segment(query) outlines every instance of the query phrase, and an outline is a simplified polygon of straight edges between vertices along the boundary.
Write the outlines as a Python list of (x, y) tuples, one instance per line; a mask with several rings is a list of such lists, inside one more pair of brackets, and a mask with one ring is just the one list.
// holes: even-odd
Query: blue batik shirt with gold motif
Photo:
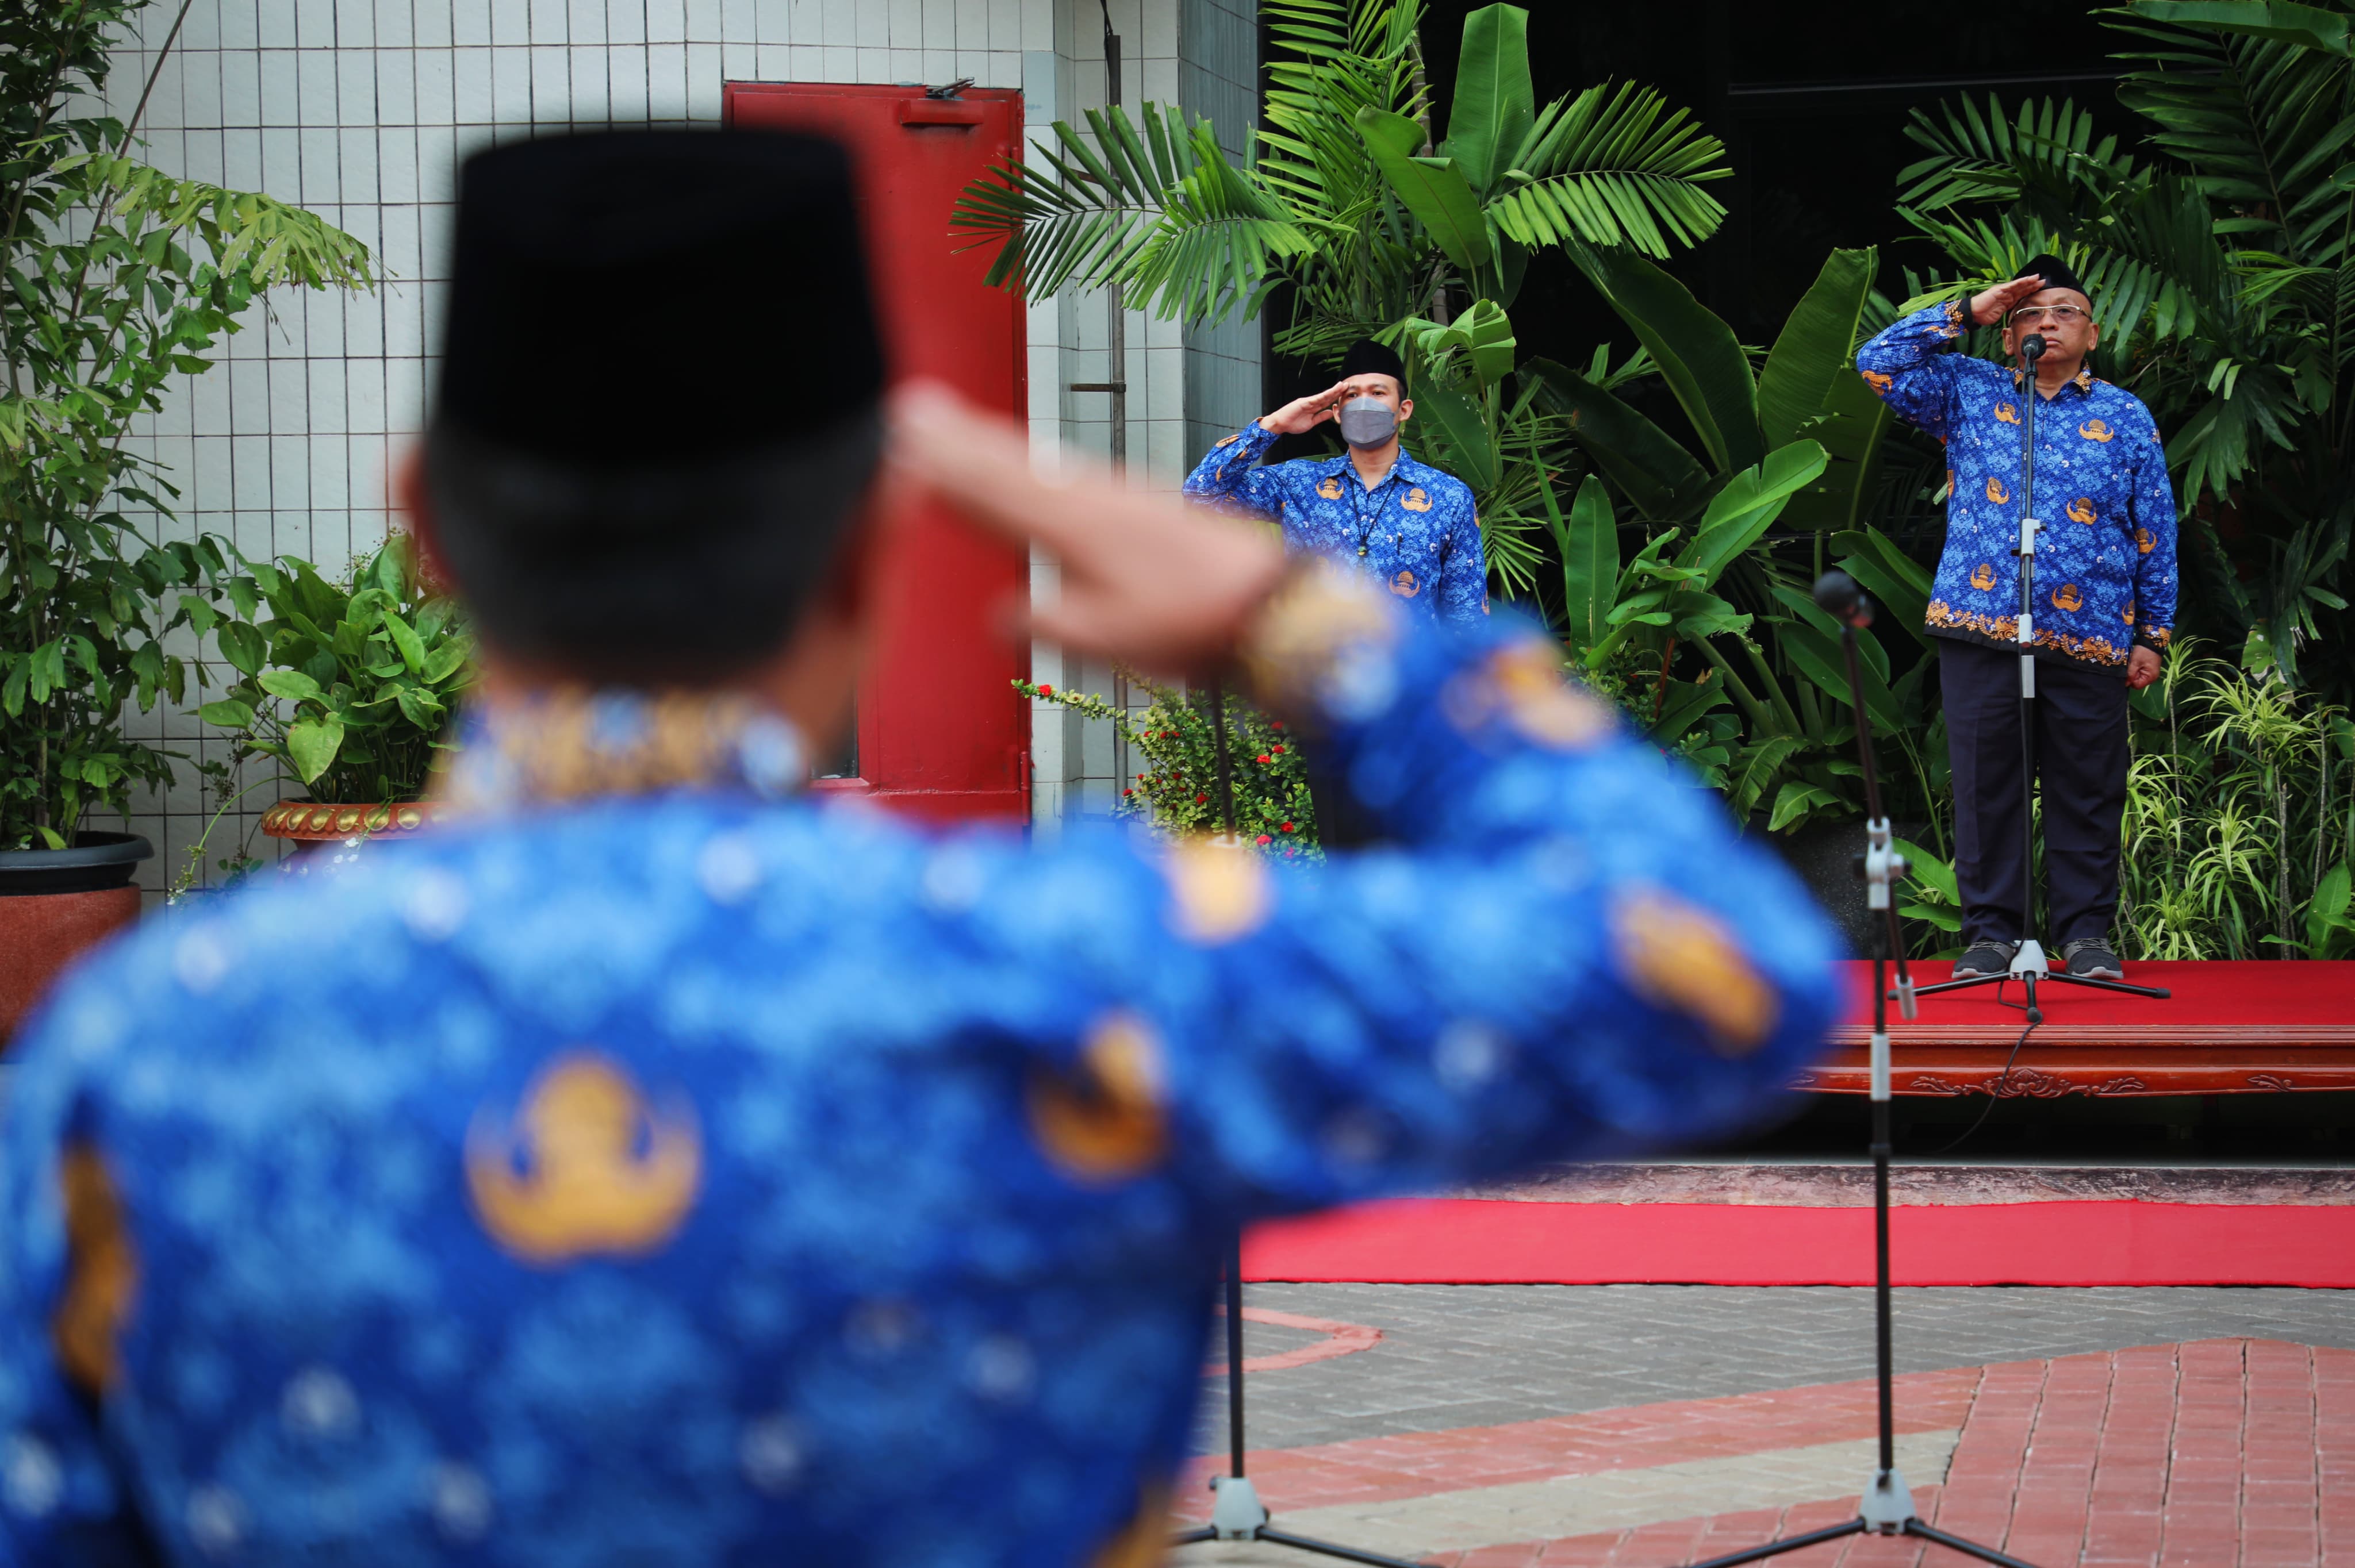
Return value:
[(1280, 522), (1287, 546), (1295, 551), (1320, 555), (1367, 573), (1408, 604), (1443, 620), (1459, 620), (1486, 613), (1487, 607), (1485, 549), (1471, 493), (1458, 479), (1400, 451), (1389, 474), (1369, 490), (1348, 455), (1263, 465), (1259, 461), (1278, 437), (1256, 421), (1217, 443), (1185, 482), (1186, 493)]
[(451, 789), (453, 829), (364, 853), (336, 878), (278, 878), (153, 917), (74, 973), (19, 1043), (0, 1144), (0, 1560), (12, 1564), (632, 1564), (1040, 1568), (1157, 1561), (1169, 1489), (1188, 1453), (1216, 1277), (1238, 1226), (1258, 1217), (1494, 1177), (1536, 1161), (1723, 1134), (1757, 1118), (1820, 1047), (1835, 1005), (1829, 931), (1790, 875), (1706, 794), (1561, 678), (1558, 646), (1517, 620), (1444, 636), (1361, 580), (1305, 567), (1257, 622), (1245, 662), (1255, 698), (1323, 735), (1394, 845), (1299, 871), (1241, 850), (1075, 823), (1048, 847), (1007, 831), (939, 831), (792, 794), (804, 768), (791, 729), (749, 705), (609, 693), (552, 695), (478, 714)]
[[(2178, 592), (2176, 508), (2165, 457), (2153, 418), (2139, 398), (2085, 370), (2035, 407), (2037, 542), (2032, 639), (2038, 656), (2123, 672), (2131, 646), (2164, 650), (2172, 633)], [(1949, 302), (1902, 318), (1859, 349), (1856, 365), (1869, 385), (1901, 418), (1945, 441), (1948, 471), (1947, 531), (1926, 620), (1931, 634), (2006, 648), (2016, 648), (2019, 621), (2019, 527), (2023, 507), (2022, 413), (2028, 395), (2016, 369), (1948, 351), (1967, 328), (1961, 304)]]

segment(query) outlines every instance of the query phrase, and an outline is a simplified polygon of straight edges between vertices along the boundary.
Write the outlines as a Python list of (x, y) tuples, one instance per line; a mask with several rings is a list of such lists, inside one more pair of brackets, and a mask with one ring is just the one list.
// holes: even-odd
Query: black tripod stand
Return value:
[(2029, 334), (2020, 344), (2025, 367), (2022, 424), (2022, 519), (2015, 552), (2019, 560), (2017, 641), (2020, 677), (2019, 717), (2022, 754), (2022, 938), (2007, 971), (1945, 981), (1918, 989), (1921, 996), (2018, 980), (2024, 986), (2027, 1019), (2032, 1026), (2044, 1021), (2038, 999), (2039, 983), (2057, 983), (2165, 1000), (2169, 991), (2053, 970), (2036, 935), (2034, 791), (2036, 787), (2034, 613), (2034, 567), (2039, 524), (2035, 503), (2035, 430), (2039, 398), (2034, 368), (2046, 345), (2041, 334)]
[[(1225, 1299), (1229, 1447), (1229, 1473), (1212, 1479), (1215, 1499), (1210, 1523), (1174, 1536), (1173, 1546), (1211, 1541), (1259, 1541), (1381, 1568), (1420, 1568), (1407, 1561), (1296, 1534), (1276, 1528), (1245, 1471), (1244, 1390), (1241, 1240), (1238, 1236), (1226, 1268)], [(1210, 688), (1210, 714), (1223, 823), (1230, 842), (1236, 842), (1232, 782), (1222, 683)]]
[[(1879, 912), (1873, 955), (1873, 1021), (1870, 1040), (1871, 1154), (1875, 1174), (1876, 1269), (1875, 1290), (1879, 1465), (1860, 1500), (1859, 1516), (1841, 1524), (1711, 1559), (1694, 1568), (1728, 1568), (1865, 1532), (1920, 1538), (2002, 1568), (2030, 1568), (2022, 1561), (1932, 1527), (1916, 1517), (1909, 1489), (1895, 1463), (1890, 1243), (1891, 1053), (1886, 1011), (1891, 994), (1899, 999), (1904, 1017), (1914, 1017), (1914, 995), (1900, 940), (1891, 884), (1906, 867), (1893, 849), (1891, 829), (1881, 807), (1856, 649), (1858, 628), (1870, 624), (1870, 606), (1847, 574), (1833, 572), (1816, 584), (1816, 601), (1843, 622), (1842, 639), (1869, 817), (1867, 848), (1859, 863), (1870, 910)], [(1884, 989), (1886, 965), (1893, 956), (1899, 980), (1894, 993)]]

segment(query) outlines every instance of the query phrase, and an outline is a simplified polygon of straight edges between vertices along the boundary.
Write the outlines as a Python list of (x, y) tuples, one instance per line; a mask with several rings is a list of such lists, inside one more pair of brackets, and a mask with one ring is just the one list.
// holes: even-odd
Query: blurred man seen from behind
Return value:
[[(481, 695), (447, 786), (471, 824), (324, 881), (263, 885), (153, 922), (69, 980), (24, 1040), (0, 1148), (0, 1558), (11, 1563), (1051, 1565), (1153, 1560), (1189, 1433), (1215, 1278), (1238, 1226), (1254, 1218), (1493, 1176), (1536, 1160), (1722, 1132), (1753, 1118), (1819, 1042), (1833, 1008), (1827, 932), (1788, 876), (1578, 692), (1536, 631), (1502, 617), (1450, 638), (1376, 585), (1286, 556), (1263, 530), (1078, 473), (1034, 479), (1018, 427), (917, 389), (887, 408), (845, 161), (829, 143), (773, 134), (632, 132), (550, 138), (482, 153), (464, 171), (442, 384), (409, 499), (420, 535), (472, 604), (486, 651)], [(1170, 673), (1225, 673), (1332, 748), (1399, 847), (1289, 872), (1242, 851), (1076, 826), (1047, 848), (999, 831), (932, 832), (800, 796), (808, 757), (845, 725), (900, 488), (920, 486), (1061, 563), (1062, 595), (1037, 628), (1079, 650)]]

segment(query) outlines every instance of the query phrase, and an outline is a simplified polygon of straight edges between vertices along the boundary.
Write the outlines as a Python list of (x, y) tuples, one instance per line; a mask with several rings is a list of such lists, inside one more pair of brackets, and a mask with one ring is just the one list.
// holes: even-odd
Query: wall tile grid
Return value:
[[(1256, 322), (1193, 328), (1132, 308), (1125, 317), (1128, 465), (1135, 483), (1174, 490), (1209, 444), (1260, 413), (1260, 332)], [(1256, 117), (1257, 37), (1252, 0), (1110, 0), (1110, 21), (1122, 41), (1122, 103), (1132, 111), (1146, 100), (1212, 120), (1226, 148), (1239, 154)], [(1109, 300), (1093, 291), (1032, 307), (1032, 421), (1037, 434), (1052, 419), (1072, 447), (1103, 457), (1110, 449), (1111, 398), (1103, 393), (1071, 393), (1071, 384), (1109, 382)], [(1110, 725), (1040, 701), (1033, 713), (1034, 820), (1043, 830), (1071, 815), (1108, 813), (1137, 768)], [(1033, 144), (1049, 143), (1048, 123), (1058, 118), (1072, 123), (1106, 102), (1102, 9), (1079, 0), (1058, 15), (1056, 94), (1050, 103), (1034, 90), (1027, 108)], [(1111, 669), (1041, 643), (1034, 646), (1034, 679), (1103, 695), (1135, 713), (1151, 700)], [(1052, 562), (1034, 560), (1033, 597), (1045, 598), (1056, 590)], [(1060, 370), (1050, 380), (1043, 372), (1040, 353), (1050, 343), (1060, 345)]]
[[(141, 16), (138, 46), (120, 52), (111, 90), (115, 113), (127, 113), (153, 69), (156, 79), (143, 126), (149, 158), (165, 171), (297, 200), (369, 244), (383, 277), (374, 294), (283, 292), (250, 314), (209, 374), (181, 381), (133, 440), (182, 489), (177, 529), (221, 534), (251, 556), (296, 553), (333, 573), (375, 546), (389, 524), (386, 472), (423, 421), (456, 165), (476, 146), (568, 125), (717, 122), (728, 79), (946, 81), (1024, 89), (1034, 139), (1064, 106), (1103, 102), (1101, 18), (1094, 0), (198, 0), (158, 71), (156, 53), (178, 7), (159, 3)], [(1257, 329), (1192, 333), (1130, 313), (1131, 461), (1141, 483), (1175, 487), (1209, 428), (1241, 423), (1257, 397)], [(1125, 43), (1124, 100), (1179, 101), (1242, 125), (1251, 106), (1252, 0), (1113, 0), (1113, 17)], [(1104, 397), (1060, 390), (1071, 382), (1105, 380), (1105, 308), (1100, 298), (1048, 302), (1030, 310), (1032, 432), (1102, 453), (1109, 438)], [(1036, 756), (1039, 815), (1109, 805), (1116, 768), (1109, 735), (1061, 734), (1046, 723)], [(142, 885), (158, 890), (183, 868), (215, 805), (191, 767), (173, 790), (136, 803), (133, 827), (157, 844)], [(136, 732), (197, 760), (226, 759), (227, 746), (186, 711), (134, 715)], [(276, 847), (253, 832), (270, 793), (264, 787), (230, 810), (212, 834), (208, 861), (248, 841), (265, 856)], [(1039, 679), (1057, 680), (1065, 667), (1053, 650), (1039, 651)], [(1053, 591), (1052, 567), (1033, 571), (1039, 592)], [(250, 765), (240, 784), (261, 785), (271, 770)], [(1180, 37), (1201, 39), (1207, 54), (1180, 53)]]

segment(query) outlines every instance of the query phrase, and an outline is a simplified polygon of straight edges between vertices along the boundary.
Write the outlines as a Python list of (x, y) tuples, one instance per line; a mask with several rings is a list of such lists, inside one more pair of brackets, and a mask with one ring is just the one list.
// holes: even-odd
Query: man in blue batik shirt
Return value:
[[(2041, 255), (2014, 281), (1902, 318), (1858, 351), (1859, 372), (1896, 413), (1945, 442), (1949, 490), (1946, 537), (1926, 619), (1937, 644), (1956, 815), (1955, 868), (1966, 946), (1956, 976), (2004, 972), (2026, 931), (2030, 894), (2020, 856), (2030, 793), (2020, 776), (2018, 539), (2024, 504), (2023, 412), (2034, 397), (2035, 497), (2039, 523), (2032, 643), (2038, 675), (2034, 714), (2049, 901), (2045, 934), (2070, 972), (2119, 980), (2125, 971), (2111, 945), (2128, 753), (2126, 692), (2157, 680), (2177, 609), (2176, 510), (2164, 452), (2150, 412), (2132, 393), (2094, 376), (2085, 360), (2101, 339), (2086, 291), (2058, 257)], [(2045, 340), (2032, 390), (2022, 369), (1947, 352), (1971, 325), (2000, 325), (2008, 357), (2034, 332)]]
[[(1399, 436), (1414, 408), (1404, 394), (1402, 366), (1396, 352), (1369, 339), (1352, 346), (1342, 364), (1342, 379), (1326, 391), (1295, 400), (1219, 441), (1186, 481), (1185, 493), (1279, 521), (1290, 549), (1327, 556), (1369, 575), (1416, 610), (1443, 620), (1462, 621), (1487, 611), (1486, 556), (1472, 494), (1462, 481), (1408, 456)], [(1348, 448), (1340, 456), (1263, 465), (1259, 460), (1280, 436), (1305, 434), (1329, 420), (1337, 426)]]
[[(1342, 360), (1342, 379), (1320, 393), (1296, 399), (1218, 442), (1185, 482), (1185, 493), (1234, 512), (1278, 521), (1288, 550), (1326, 557), (1372, 577), (1415, 611), (1444, 622), (1462, 622), (1487, 612), (1486, 553), (1471, 492), (1459, 480), (1405, 454), (1399, 433), (1414, 410), (1404, 393), (1403, 366), (1396, 351), (1368, 338), (1354, 344)], [(1302, 752), (1320, 841), (1327, 847), (1359, 847), (1382, 839), (1380, 824), (1359, 808), (1330, 757), (1313, 746)], [(1340, 456), (1262, 465), (1260, 459), (1280, 436), (1305, 434), (1328, 421), (1341, 433), (1346, 450)]]
[[(1492, 1177), (1534, 1161), (1727, 1133), (1765, 1112), (1834, 1017), (1828, 928), (1786, 873), (1561, 674), (1540, 629), (1500, 619), (1448, 637), (1371, 584), (1286, 556), (1264, 531), (1085, 474), (1041, 483), (1014, 422), (917, 389), (886, 413), (846, 156), (829, 143), (772, 132), (647, 131), (539, 138), (477, 154), (463, 170), (440, 385), (423, 455), (401, 483), (421, 541), (466, 595), (485, 652), (449, 797), (472, 825), (374, 853), (337, 879), (277, 880), (155, 917), (72, 975), (20, 1040), (0, 1140), (0, 1560), (16, 1568), (133, 1563), (1051, 1568), (1157, 1561), (1169, 1491), (1188, 1456), (1216, 1277), (1240, 1226), (1258, 1217)], [(936, 831), (802, 795), (806, 760), (847, 724), (900, 496), (923, 490), (1061, 564), (1061, 595), (1035, 629), (1081, 652), (1170, 673), (1224, 674), (1334, 750), (1400, 847), (1291, 871), (1244, 849), (1075, 824), (1048, 847), (1003, 831)], [(679, 280), (726, 332), (679, 331)], [(702, 395), (616, 400), (615, 382)]]

